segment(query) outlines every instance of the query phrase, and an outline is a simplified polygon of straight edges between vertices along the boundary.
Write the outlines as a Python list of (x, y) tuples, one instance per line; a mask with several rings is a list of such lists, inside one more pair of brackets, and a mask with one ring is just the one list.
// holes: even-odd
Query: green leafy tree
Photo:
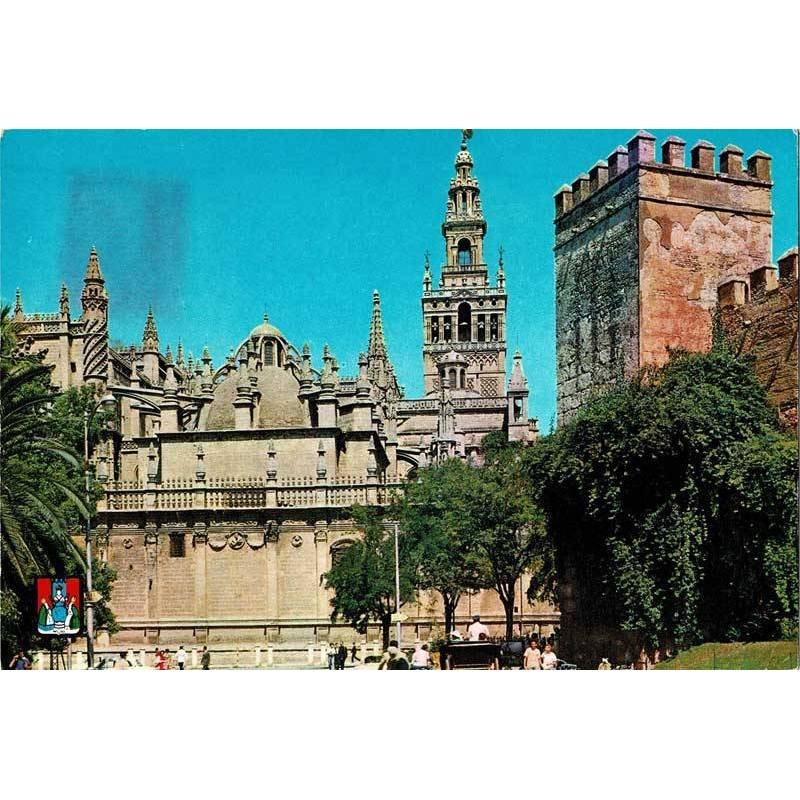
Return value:
[(486, 563), (482, 553), (477, 549), (470, 516), (472, 507), (471, 501), (480, 479), (479, 471), (456, 459), (449, 459), (442, 464), (418, 470), (417, 479), (406, 486), (405, 494), (395, 509), (403, 534), (413, 552), (412, 560), (417, 564), (416, 574), (419, 588), (436, 591), (442, 596), (445, 618), (445, 636), (452, 630), (456, 607), (463, 592), (481, 587), (485, 582)]
[(719, 336), (707, 354), (673, 353), (665, 367), (649, 369), (590, 402), (569, 422), (525, 452), (524, 459), (531, 493), (545, 512), (556, 550), (559, 586), (570, 588), (562, 608), (565, 623), (586, 630), (615, 627), (631, 634), (637, 645), (688, 645), (704, 639), (774, 635), (797, 611), (796, 484), (796, 444), (778, 432), (776, 415), (748, 362), (734, 355)]
[(552, 546), (545, 523), (545, 517), (532, 497), (522, 463), (523, 448), (517, 444), (491, 449), (484, 466), (476, 470), (477, 475), (468, 505), (468, 519), (473, 538), (472, 545), (483, 559), (483, 587), (496, 590), (504, 609), (507, 640), (513, 637), (513, 619), (517, 584), (524, 573), (530, 572), (532, 577), (528, 592), (529, 597), (551, 597), (554, 587)]
[[(331, 568), (324, 576), (326, 586), (334, 591), (331, 617), (333, 621), (342, 618), (352, 625), (358, 632), (365, 633), (370, 622), (380, 622), (384, 649), (388, 646), (392, 613), (395, 609), (395, 560), (394, 531), (386, 526), (379, 509), (354, 506), (352, 514), (355, 524), (363, 529), (363, 535), (347, 547), (340, 549)], [(400, 584), (401, 604), (413, 600), (415, 596), (414, 567), (406, 540), (401, 536), (400, 561)]]
[[(87, 387), (60, 395), (51, 388), (51, 370), (36, 357), (17, 353), (16, 325), (6, 306), (0, 313), (0, 421), (2, 428), (0, 451), (3, 467), (3, 478), (0, 493), (0, 527), (2, 531), (2, 636), (4, 665), (9, 650), (30, 646), (33, 615), (32, 581), (36, 574), (83, 574), (85, 570), (84, 554), (79, 544), (88, 512), (84, 500), (83, 473), (78, 453), (82, 447), (82, 410), (92, 399), (93, 388)], [(111, 627), (114, 622), (105, 598), (97, 612)], [(105, 577), (112, 580), (111, 570)]]

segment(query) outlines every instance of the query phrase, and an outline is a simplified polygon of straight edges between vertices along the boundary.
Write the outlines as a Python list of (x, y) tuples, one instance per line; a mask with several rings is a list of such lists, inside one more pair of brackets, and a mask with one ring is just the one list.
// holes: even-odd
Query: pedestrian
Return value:
[(545, 650), (542, 656), (542, 669), (547, 670), (553, 670), (557, 668), (558, 659), (549, 642), (545, 646)]
[(127, 669), (131, 667), (130, 663), (127, 659), (125, 653), (120, 653), (119, 656), (114, 665), (114, 669)]
[(182, 644), (177, 651), (176, 658), (179, 670), (184, 670), (187, 658), (187, 654)]
[(537, 641), (532, 639), (524, 654), (523, 668), (526, 670), (542, 670), (542, 654)]
[(337, 668), (340, 670), (344, 670), (347, 656), (347, 649), (344, 644), (340, 642), (337, 652)]
[(356, 661), (361, 659), (357, 659), (357, 649), (355, 641), (352, 645), (351, 652), (351, 661), (354, 665)]
[(155, 650), (154, 659), (155, 661), (154, 665), (157, 670), (165, 670), (165, 662), (164, 655), (158, 646)]
[(327, 649), (328, 670), (333, 670), (335, 667), (335, 663), (336, 651), (332, 643), (329, 643)]
[(8, 667), (13, 670), (27, 670), (31, 669), (31, 663), (22, 650), (19, 650), (14, 656)]
[(489, 630), (487, 626), (480, 621), (480, 615), (474, 615), (472, 624), (468, 628), (468, 633), (469, 641), (481, 641), (481, 633), (485, 634), (485, 638), (488, 638)]
[(173, 662), (168, 647), (162, 651), (162, 656), (164, 663), (163, 669), (168, 670), (173, 669)]
[(427, 643), (422, 645), (417, 644), (413, 656), (412, 655), (411, 669), (423, 669), (428, 670), (431, 668), (430, 661), (430, 655)]
[(211, 657), (209, 652), (206, 646), (204, 646), (202, 651), (201, 658), (201, 668), (204, 670), (209, 670)]
[(409, 670), (409, 664), (405, 655), (399, 647), (397, 640), (390, 640), (389, 645), (383, 656), (378, 669), (396, 670), (394, 669), (405, 670)]

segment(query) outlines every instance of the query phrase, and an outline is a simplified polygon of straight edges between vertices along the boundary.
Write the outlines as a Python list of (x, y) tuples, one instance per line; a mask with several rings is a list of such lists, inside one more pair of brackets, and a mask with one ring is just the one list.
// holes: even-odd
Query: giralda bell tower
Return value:
[(505, 395), (506, 309), (505, 277), (501, 250), (495, 285), (491, 285), (484, 255), (484, 238), (488, 227), (483, 215), (478, 180), (472, 175), (473, 159), (466, 145), (473, 132), (465, 129), (462, 133), (462, 143), (455, 160), (455, 177), (450, 180), (445, 220), (441, 227), (445, 243), (445, 261), (442, 267), (438, 288), (433, 288), (429, 261), (426, 257), (422, 296), (424, 384), (426, 395), (438, 391), (440, 387), (438, 364), (450, 351), (455, 351), (467, 365), (449, 380), (451, 392), (486, 397), (501, 397)]

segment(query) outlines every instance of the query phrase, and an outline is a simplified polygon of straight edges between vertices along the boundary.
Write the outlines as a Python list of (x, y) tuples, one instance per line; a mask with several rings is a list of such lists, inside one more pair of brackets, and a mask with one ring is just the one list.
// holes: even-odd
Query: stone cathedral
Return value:
[[(532, 441), (537, 435), (536, 420), (528, 418), (528, 384), (517, 352), (508, 380), (506, 374), (507, 293), (502, 251), (493, 280), (483, 252), (487, 225), (465, 133), (455, 161), (442, 228), (445, 256), (436, 285), (427, 255), (422, 286), (422, 357), (424, 397), (406, 399), (386, 347), (378, 291), (373, 296), (367, 349), (358, 357), (358, 375), (340, 375), (337, 359), (327, 346), (314, 358), (307, 345), (296, 348), (266, 316), (242, 336), (222, 363), (215, 366), (207, 347), (198, 358), (160, 342), (153, 310), (147, 314), (141, 343), (122, 350), (109, 346), (110, 300), (98, 253), (92, 247), (85, 274), (80, 316), (73, 319), (66, 287), (62, 287), (57, 314), (25, 314), (19, 291), (15, 311), (21, 345), (53, 367), (53, 383), (64, 389), (89, 383), (118, 397), (119, 418), (115, 434), (94, 448), (95, 474), (106, 490), (95, 515), (96, 552), (117, 570), (112, 602), (121, 630), (113, 645), (297, 645), (362, 638), (344, 623), (331, 623), (330, 595), (322, 579), (333, 559), (359, 535), (347, 511), (354, 504), (384, 504), (418, 468), (454, 456), (480, 465), (483, 436), (504, 429), (512, 441)], [(444, 618), (436, 594), (403, 609), (414, 634), (424, 639)], [(492, 591), (463, 598), (456, 617), (460, 624), (477, 612), (492, 626), (503, 623), (502, 607)], [(547, 606), (529, 603), (520, 584), (519, 618), (526, 627), (556, 624), (559, 614)]]

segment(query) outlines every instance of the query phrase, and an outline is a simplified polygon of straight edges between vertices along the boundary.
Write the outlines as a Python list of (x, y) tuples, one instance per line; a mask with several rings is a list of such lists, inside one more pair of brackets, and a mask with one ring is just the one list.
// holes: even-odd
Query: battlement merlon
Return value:
[[(730, 143), (719, 153), (719, 171), (715, 170), (715, 145), (703, 140), (697, 142), (690, 150), (690, 167), (685, 165), (685, 142), (676, 136), (669, 136), (662, 145), (660, 162), (655, 159), (655, 136), (641, 130), (624, 146), (616, 147), (605, 161), (598, 161), (588, 173), (581, 173), (571, 184), (562, 186), (555, 194), (555, 220), (558, 225), (576, 215), (578, 209), (595, 197), (605, 197), (623, 176), (632, 175), (637, 169), (640, 175), (647, 173), (655, 175), (666, 173), (675, 177), (664, 191), (658, 192), (659, 180), (643, 181), (642, 190), (655, 196), (646, 198), (715, 207), (722, 211), (768, 215), (772, 214), (770, 203), (771, 175), (771, 156), (761, 151), (754, 152), (743, 164), (744, 151)], [(750, 193), (717, 191), (718, 197), (710, 197), (707, 187), (710, 181), (727, 184), (743, 184), (765, 189), (762, 193)]]

